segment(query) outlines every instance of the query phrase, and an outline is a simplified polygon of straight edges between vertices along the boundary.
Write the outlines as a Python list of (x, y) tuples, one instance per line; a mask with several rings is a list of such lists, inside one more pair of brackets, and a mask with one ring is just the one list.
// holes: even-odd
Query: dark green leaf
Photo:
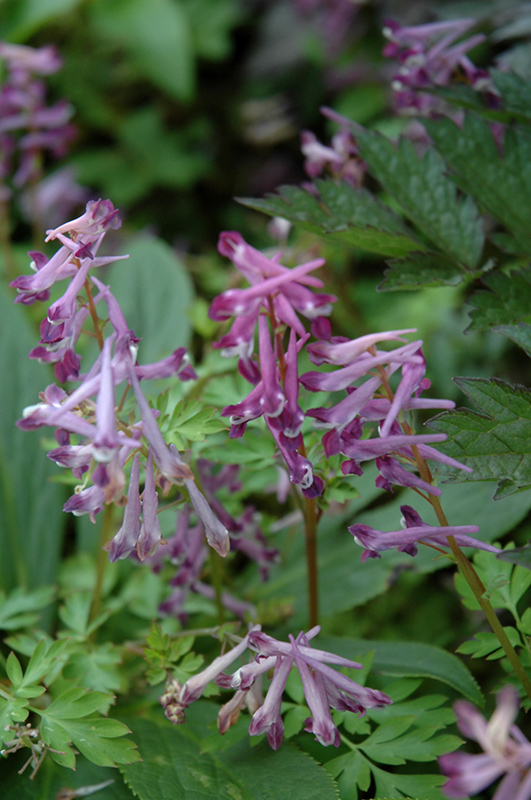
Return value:
[(102, 0), (90, 4), (90, 19), (99, 34), (114, 42), (120, 42), (128, 53), (129, 57), (137, 66), (141, 74), (178, 100), (190, 100), (194, 93), (195, 75), (194, 56), (188, 17), (182, 4), (176, 0), (150, 0), (148, 9), (142, 0)]
[(430, 240), (440, 251), (466, 270), (475, 269), (481, 254), (484, 237), (482, 222), (472, 197), (458, 198), (456, 186), (445, 174), (446, 167), (440, 156), (431, 149), (427, 149), (423, 157), (419, 159), (411, 143), (405, 139), (400, 139), (397, 148), (391, 141), (379, 134), (356, 127), (355, 135), (362, 157), (367, 161), (370, 171), (381, 183), (385, 189), (395, 196), (402, 207), (404, 213)]
[(471, 474), (456, 470), (449, 474), (449, 481), (458, 482), (497, 480), (506, 494), (531, 485), (531, 391), (523, 387), (506, 383), (498, 379), (456, 378), (456, 383), (479, 410), (458, 409), (441, 414), (429, 422), (429, 426), (448, 435), (450, 439), (439, 446), (442, 451), (464, 463), (475, 471)]
[(530, 323), (520, 322), (515, 325), (503, 325), (495, 328), (496, 331), (506, 336), (518, 345), (523, 348), (527, 355), (531, 358), (531, 327)]
[(331, 777), (310, 757), (285, 743), (275, 754), (265, 742), (251, 749), (248, 738), (220, 752), (201, 752), (201, 739), (205, 737), (215, 711), (207, 706), (206, 714), (195, 704), (187, 713), (190, 718), (184, 726), (174, 727), (163, 722), (159, 725), (148, 720), (134, 719), (129, 720), (144, 763), (120, 768), (126, 783), (140, 800), (194, 800), (199, 797), (205, 800), (292, 800), (336, 800), (337, 794)]
[(491, 70), (491, 76), (496, 87), (502, 96), (503, 110), (520, 121), (528, 123), (531, 122), (531, 88), (528, 80), (514, 72), (506, 72)]
[(503, 144), (503, 158), (493, 137), (490, 124), (473, 114), (467, 114), (463, 126), (458, 126), (448, 118), (440, 117), (435, 124), (428, 121), (428, 130), (439, 151), (456, 174), (459, 186), (473, 196), (479, 204), (514, 235), (525, 252), (531, 252), (531, 137), (528, 132), (519, 128), (509, 128), (506, 132)]
[(437, 253), (428, 252), (424, 253), (415, 252), (402, 259), (395, 259), (388, 262), (390, 268), (385, 271), (385, 278), (378, 288), (382, 291), (388, 291), (410, 289), (416, 289), (422, 286), (458, 285), (463, 279), (463, 272), (454, 262)]
[(493, 273), (484, 278), (483, 282), (488, 291), (482, 290), (478, 291), (466, 302), (474, 308), (470, 313), (472, 321), (469, 330), (482, 329), (495, 326), (502, 326), (511, 323), (520, 323), (531, 319), (531, 314), (529, 304), (531, 300), (531, 271), (528, 267), (519, 271), (513, 271), (509, 274), (498, 272)]
[(376, 197), (364, 189), (356, 189), (348, 184), (319, 180), (315, 182), (319, 193), (318, 197), (299, 187), (281, 186), (278, 195), (269, 195), (265, 200), (239, 199), (243, 204), (274, 216), (281, 216), (304, 228), (320, 235), (326, 235), (360, 249), (388, 256), (405, 256), (411, 251), (425, 249), (422, 244), (393, 211), (379, 202)]

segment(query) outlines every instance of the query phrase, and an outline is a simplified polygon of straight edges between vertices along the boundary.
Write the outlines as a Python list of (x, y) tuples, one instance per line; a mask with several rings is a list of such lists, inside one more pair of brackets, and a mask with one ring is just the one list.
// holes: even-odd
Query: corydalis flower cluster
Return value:
[[(46, 101), (46, 87), (42, 78), (56, 72), (61, 66), (61, 61), (54, 47), (47, 46), (36, 49), (30, 47), (0, 42), (0, 60), (6, 67), (6, 77), (0, 89), (0, 183), (5, 182), (13, 172), (12, 181), (15, 188), (19, 189), (41, 179), (41, 160), (43, 151), (49, 152), (56, 158), (63, 157), (74, 134), (74, 129), (70, 122), (73, 111), (68, 103), (60, 101), (49, 107)], [(4, 185), (1, 199), (6, 200), (11, 196), (9, 189)], [(18, 152), (18, 162), (13, 164)]]
[[(246, 243), (238, 232), (221, 233), (218, 248), (220, 253), (229, 257), (251, 285), (244, 289), (230, 289), (214, 299), (209, 312), (211, 319), (221, 321), (236, 317), (229, 332), (213, 345), (226, 357), (238, 356), (238, 370), (254, 387), (247, 397), (238, 404), (224, 407), (222, 416), (230, 416), (232, 438), (242, 436), (249, 421), (263, 417), (288, 468), (291, 482), (300, 486), (304, 494), (311, 497), (321, 494), (323, 483), (314, 473), (312, 465), (303, 454), (303, 439), (301, 431), (304, 415), (299, 405), (298, 352), (310, 336), (299, 316), (311, 321), (312, 331), (320, 337), (329, 335), (330, 329), (328, 319), (335, 297), (329, 294), (315, 293), (311, 289), (322, 288), (322, 281), (309, 274), (324, 264), (324, 259), (317, 259), (290, 269), (280, 263), (280, 253), (270, 259)], [(258, 364), (254, 358), (255, 334), (258, 328)], [(283, 343), (286, 337), (289, 341), (285, 352)]]
[[(374, 460), (379, 472), (376, 482), (377, 486), (392, 492), (394, 486), (410, 487), (425, 496), (438, 497), (442, 491), (434, 485), (427, 463), (432, 461), (471, 472), (470, 468), (438, 451), (433, 445), (447, 439), (445, 434), (416, 434), (408, 420), (409, 413), (418, 409), (452, 409), (453, 401), (421, 397), (431, 384), (425, 377), (426, 366), (421, 339), (407, 343), (403, 336), (415, 330), (404, 329), (367, 335), (353, 340), (337, 338), (308, 345), (307, 350), (312, 361), (319, 366), (324, 363), (336, 366), (336, 370), (326, 373), (312, 371), (301, 376), (301, 383), (311, 391), (339, 392), (346, 391), (346, 396), (331, 407), (312, 408), (306, 413), (315, 419), (315, 426), (326, 430), (322, 442), (327, 456), (344, 455), (345, 459), (340, 466), (343, 474), (362, 475), (362, 462)], [(384, 533), (357, 523), (349, 528), (356, 542), (364, 547), (363, 559), (378, 556), (380, 551), (394, 548), (412, 555), (416, 555), (418, 541), (447, 545), (447, 536), (452, 535), (464, 546), (474, 546), (497, 552), (495, 548), (469, 537), (479, 529), (474, 526), (434, 528), (425, 524), (414, 509), (403, 506), (406, 530)], [(406, 342), (388, 351), (379, 349), (378, 344), (385, 342)], [(399, 374), (396, 388), (392, 390), (390, 380), (395, 373)]]
[[(339, 746), (341, 738), (332, 718), (331, 708), (361, 714), (368, 708), (384, 706), (392, 702), (383, 692), (362, 686), (329, 665), (358, 669), (362, 668), (360, 664), (337, 655), (311, 647), (310, 642), (321, 630), (318, 625), (306, 633), (301, 632), (296, 638), (290, 635), (288, 643), (279, 641), (263, 633), (259, 626), (254, 626), (240, 643), (230, 651), (219, 657), (207, 668), (186, 682), (180, 693), (180, 702), (183, 709), (201, 696), (209, 682), (214, 681), (221, 687), (235, 689), (234, 698), (221, 708), (218, 718), (218, 728), (222, 734), (237, 720), (240, 710), (246, 703), (252, 709), (252, 718), (249, 730), (250, 735), (266, 734), (271, 747), (275, 750), (281, 746), (284, 732), (281, 710), (282, 697), (288, 677), (293, 667), (298, 670), (311, 716), (305, 720), (305, 730), (312, 733), (321, 744)], [(225, 671), (248, 650), (257, 654), (254, 660), (242, 666), (229, 676)], [(261, 686), (263, 677), (272, 670), (273, 674), (264, 700)]]
[[(124, 256), (98, 257), (97, 253), (107, 232), (120, 226), (118, 212), (109, 200), (90, 201), (83, 215), (47, 232), (47, 241), (58, 240), (62, 246), (49, 260), (43, 253), (31, 253), (35, 275), (18, 277), (10, 284), (18, 290), (17, 301), (27, 304), (48, 299), (51, 287), (62, 281), (69, 282), (63, 295), (50, 305), (40, 328), (41, 341), (29, 356), (55, 364), (55, 375), (62, 384), (67, 380), (79, 384), (70, 393), (56, 384), (47, 387), (37, 405), (25, 409), (23, 419), (17, 423), (22, 430), (31, 430), (45, 426), (54, 427), (58, 446), (47, 455), (60, 466), (71, 469), (79, 484), (63, 509), (77, 515), (88, 514), (92, 520), (105, 504), (124, 504), (125, 464), (133, 458), (122, 526), (110, 544), (111, 561), (125, 557), (134, 551), (142, 560), (155, 550), (161, 538), (157, 515), (158, 489), (165, 495), (172, 484), (185, 485), (192, 505), (203, 526), (209, 543), (222, 555), (226, 555), (229, 547), (228, 534), (195, 484), (193, 473), (174, 447), (166, 444), (155, 417), (141, 389), (141, 380), (176, 376), (183, 380), (194, 378), (185, 348), (178, 348), (170, 357), (149, 365), (137, 365), (139, 340), (128, 326), (118, 302), (109, 288), (95, 277), (94, 270)], [(84, 325), (91, 316), (101, 344), (101, 352), (87, 373), (81, 374), (81, 359), (75, 349)], [(132, 389), (139, 417), (116, 407), (116, 394), (121, 384)], [(141, 461), (144, 468), (144, 488), (141, 492)], [(105, 315), (97, 313), (103, 304)], [(107, 336), (103, 340), (104, 318)]]

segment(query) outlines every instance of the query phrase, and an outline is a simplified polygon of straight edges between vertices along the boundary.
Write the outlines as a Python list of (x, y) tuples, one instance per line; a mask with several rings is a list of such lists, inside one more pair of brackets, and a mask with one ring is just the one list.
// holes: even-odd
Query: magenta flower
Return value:
[(498, 787), (493, 800), (529, 800), (531, 796), (531, 743), (514, 723), (518, 709), (518, 697), (515, 689), (510, 685), (499, 692), (496, 702), (496, 709), (489, 721), (472, 705), (466, 701), (459, 701), (454, 704), (458, 727), (463, 735), (478, 742), (484, 752), (477, 755), (462, 753), (452, 753), (439, 757), (440, 770), (450, 779), (441, 790), (450, 798), (461, 798), (472, 796), (481, 792), (494, 781), (503, 775), (505, 776)]

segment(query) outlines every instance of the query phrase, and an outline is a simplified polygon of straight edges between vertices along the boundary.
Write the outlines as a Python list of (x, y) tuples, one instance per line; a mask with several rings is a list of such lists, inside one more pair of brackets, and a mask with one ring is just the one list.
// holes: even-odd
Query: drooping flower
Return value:
[(424, 523), (416, 511), (409, 506), (405, 505), (399, 508), (404, 516), (405, 529), (397, 531), (387, 532), (379, 531), (363, 524), (354, 524), (348, 528), (356, 543), (365, 548), (362, 557), (362, 561), (372, 558), (379, 558), (382, 551), (396, 549), (400, 552), (405, 552), (413, 556), (417, 554), (417, 543), (434, 544), (438, 547), (448, 548), (448, 536), (453, 536), (460, 547), (470, 547), (495, 553), (500, 553), (501, 549), (470, 536), (480, 530), (477, 526), (431, 526)]

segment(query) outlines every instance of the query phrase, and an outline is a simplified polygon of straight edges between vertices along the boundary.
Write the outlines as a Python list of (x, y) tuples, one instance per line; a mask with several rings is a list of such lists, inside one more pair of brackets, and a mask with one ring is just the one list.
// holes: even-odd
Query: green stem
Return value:
[(90, 624), (98, 617), (101, 609), (103, 589), (103, 582), (108, 560), (108, 556), (104, 546), (111, 537), (113, 521), (114, 506), (111, 504), (104, 506), (104, 511), (96, 564), (96, 579), (89, 619)]
[[(531, 681), (524, 668), (513, 646), (509, 640), (490, 602), (486, 596), (486, 589), (475, 569), (456, 542), (454, 536), (448, 536), (447, 539), (459, 569), (473, 593), (485, 616), (493, 632), (498, 639), (504, 652), (531, 701)], [(438, 497), (430, 496), (429, 500), (442, 527), (447, 527), (449, 524)], [(418, 448), (413, 448), (422, 479), (432, 482), (431, 473), (425, 461), (418, 453)]]
[(473, 592), (491, 627), (521, 683), (531, 700), (531, 681), (524, 668), (513, 646), (510, 642), (492, 606), (485, 595), (485, 587), (474, 568), (455, 541), (454, 536), (448, 536), (448, 542), (462, 574)]

